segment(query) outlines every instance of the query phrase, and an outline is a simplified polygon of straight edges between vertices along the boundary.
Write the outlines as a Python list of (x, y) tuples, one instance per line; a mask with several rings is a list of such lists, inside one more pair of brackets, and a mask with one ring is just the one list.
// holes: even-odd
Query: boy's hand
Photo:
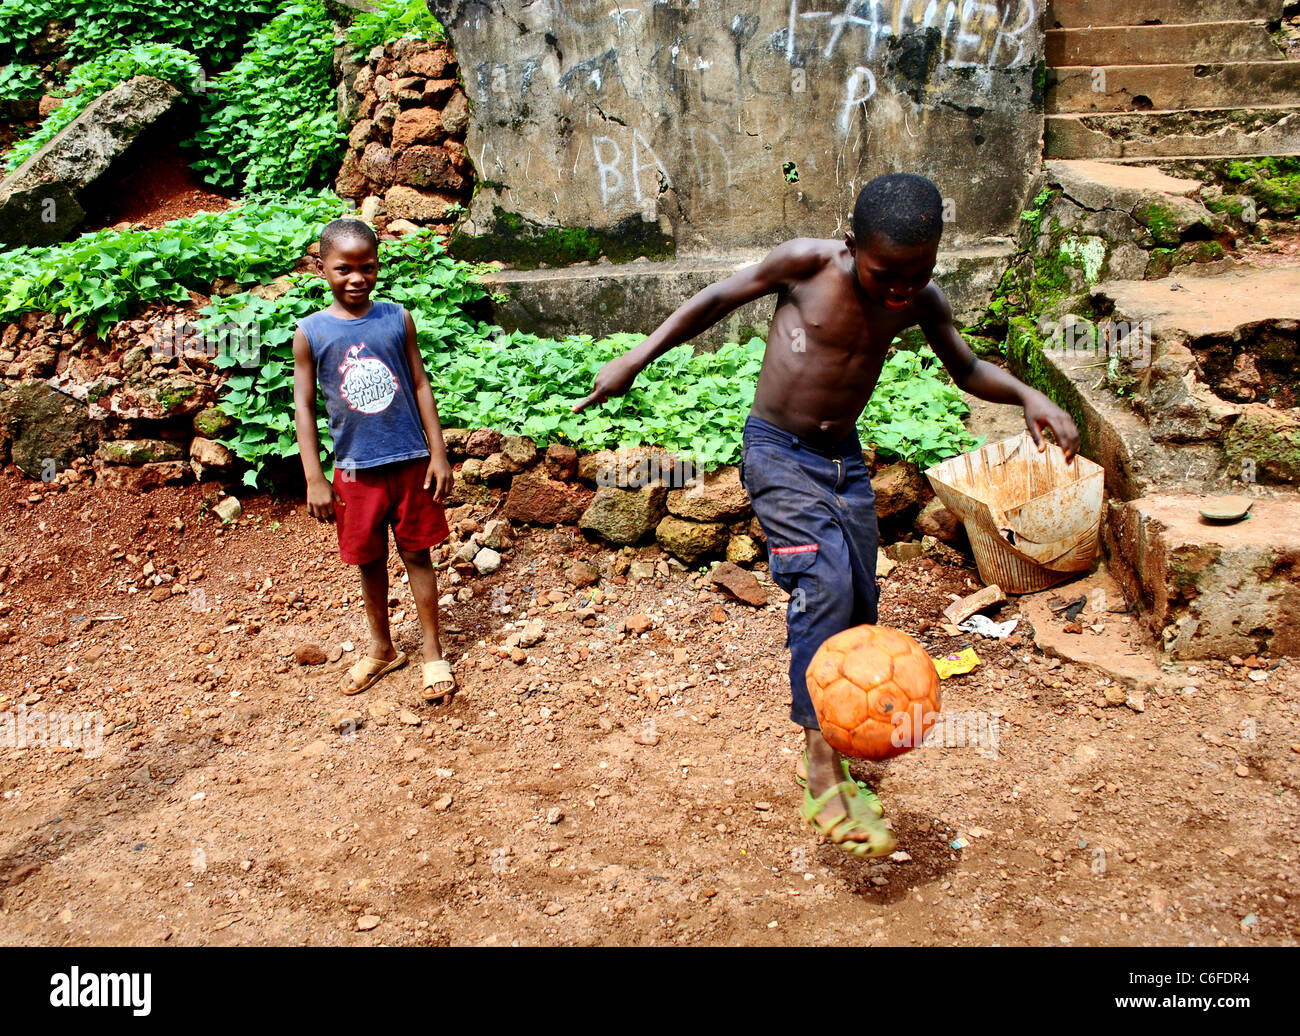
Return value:
[(445, 501), (453, 486), (453, 474), (451, 466), (445, 457), (436, 458), (431, 456), (424, 480), (424, 487), (427, 491), (431, 484), (435, 484), (434, 500), (440, 503)]
[(318, 520), (332, 522), (335, 518), (335, 505), (338, 499), (337, 494), (331, 482), (323, 479), (309, 481), (307, 488), (307, 502), (309, 514)]
[(1078, 451), (1080, 440), (1078, 430), (1069, 415), (1045, 396), (1040, 393), (1036, 393), (1025, 402), (1024, 415), (1026, 425), (1040, 452), (1045, 448), (1043, 433), (1044, 428), (1050, 429), (1057, 443), (1063, 450), (1067, 461), (1071, 460)]
[(591, 394), (573, 406), (572, 412), (576, 413), (590, 405), (602, 403), (613, 396), (621, 396), (629, 390), (640, 369), (640, 365), (628, 360), (626, 354), (605, 364), (596, 376)]

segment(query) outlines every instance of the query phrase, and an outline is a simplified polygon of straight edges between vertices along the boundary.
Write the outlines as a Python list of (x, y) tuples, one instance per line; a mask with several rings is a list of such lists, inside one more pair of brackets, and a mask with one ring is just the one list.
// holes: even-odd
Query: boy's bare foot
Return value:
[(408, 573), (411, 592), (414, 598), (423, 633), (422, 653), (423, 657), (422, 678), (423, 695), (426, 702), (447, 704), (457, 689), (449, 664), (443, 658), (439, 626), (437, 579), (428, 548), (417, 550), (402, 549), (401, 554)]
[(852, 780), (845, 780), (842, 759), (817, 730), (809, 728), (806, 732), (807, 760), (807, 791), (803, 813), (805, 819), (834, 844), (857, 855), (872, 856), (884, 855), (894, 849), (896, 841)]

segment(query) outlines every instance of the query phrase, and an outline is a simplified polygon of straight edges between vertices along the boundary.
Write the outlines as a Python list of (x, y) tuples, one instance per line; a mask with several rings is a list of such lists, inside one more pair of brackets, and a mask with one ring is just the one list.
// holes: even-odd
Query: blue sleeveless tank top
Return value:
[(298, 322), (311, 348), (318, 380), (325, 397), (329, 431), (333, 440), (335, 465), (346, 470), (366, 468), (429, 456), (405, 348), (404, 308), (396, 303), (374, 301), (368, 314), (358, 319), (343, 319), (321, 311)]

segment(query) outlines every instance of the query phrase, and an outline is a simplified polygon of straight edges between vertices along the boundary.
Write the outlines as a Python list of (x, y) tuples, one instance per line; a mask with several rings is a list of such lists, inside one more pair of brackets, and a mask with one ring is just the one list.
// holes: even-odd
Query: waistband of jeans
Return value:
[(831, 459), (862, 455), (861, 442), (856, 432), (834, 445), (829, 446), (812, 442), (805, 438), (750, 414), (745, 423), (745, 434), (750, 434), (752, 428), (764, 439), (797, 450), (804, 450)]

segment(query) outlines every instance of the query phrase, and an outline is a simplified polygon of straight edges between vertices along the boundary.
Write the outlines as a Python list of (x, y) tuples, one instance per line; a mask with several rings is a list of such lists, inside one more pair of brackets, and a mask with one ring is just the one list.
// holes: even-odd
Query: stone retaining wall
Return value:
[(0, 330), (0, 364), (4, 364), (0, 395), (0, 463), (14, 463), (26, 476), (54, 484), (77, 482), (91, 473), (108, 484), (136, 491), (192, 479), (227, 481), (237, 476), (235, 455), (217, 440), (231, 431), (234, 422), (215, 405), (222, 378), (189, 321), (190, 311), (171, 305), (155, 311), (152, 318), (121, 321), (103, 339), (61, 327), (51, 314), (29, 313)]
[(440, 235), (448, 235), (457, 212), (471, 198), (474, 174), (463, 140), (469, 117), (469, 103), (458, 81), (456, 60), (447, 44), (405, 39), (372, 49), (364, 62), (340, 61), (341, 114), (351, 123), (349, 150), (334, 184), (337, 194), (358, 204), (363, 218), (382, 231), (407, 234), (417, 227), (434, 226)]
[[(91, 483), (134, 492), (197, 480), (232, 490), (243, 467), (217, 439), (230, 433), (233, 423), (213, 402), (219, 375), (189, 369), (184, 356), (160, 357), (151, 351), (150, 336), (168, 333), (169, 315), (152, 324), (136, 320), (119, 325), (138, 340), (122, 357), (85, 376), (91, 362), (81, 359), (94, 348), (58, 351), (48, 365), (31, 354), (54, 346), (39, 343), (16, 361), (32, 376), (57, 367), (60, 373), (17, 380), (0, 393), (0, 463), (12, 462), (35, 482), (34, 491), (59, 493), (75, 483)], [(627, 547), (654, 542), (687, 566), (718, 557), (746, 566), (764, 559), (765, 540), (734, 465), (698, 474), (691, 464), (656, 446), (582, 453), (556, 442), (542, 449), (526, 437), (486, 429), (447, 428), (443, 433), (455, 475), (448, 506), (495, 505), (509, 523), (576, 526), (592, 539)], [(877, 466), (873, 450), (866, 451), (885, 542), (929, 535), (953, 544), (960, 539), (957, 522), (931, 496), (915, 465), (903, 462)], [(27, 338), (43, 343), (39, 318)]]
[[(646, 446), (579, 454), (569, 446), (553, 443), (542, 452), (528, 439), (491, 430), (447, 428), (443, 434), (456, 476), (450, 505), (500, 501), (505, 517), (515, 523), (576, 526), (590, 537), (620, 547), (655, 541), (669, 554), (688, 565), (721, 556), (736, 564), (749, 565), (764, 558), (765, 540), (734, 465), (700, 473), (687, 461), (664, 449)], [(915, 465), (907, 462), (877, 465), (873, 449), (863, 453), (871, 469), (884, 539), (929, 535), (950, 543), (959, 542), (958, 522), (936, 503)]]

